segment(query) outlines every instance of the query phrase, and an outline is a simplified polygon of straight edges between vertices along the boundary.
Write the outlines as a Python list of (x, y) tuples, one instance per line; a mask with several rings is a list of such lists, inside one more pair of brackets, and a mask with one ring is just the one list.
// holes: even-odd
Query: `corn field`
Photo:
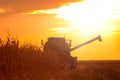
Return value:
[(0, 80), (120, 80), (120, 61), (79, 61), (76, 69), (68, 70), (64, 70), (59, 68), (59, 58), (54, 51), (49, 53), (53, 54), (51, 55), (46, 55), (42, 52), (40, 48), (36, 46), (31, 44), (27, 44), (19, 45), (20, 41), (15, 39), (7, 38), (7, 41), (4, 43), (1, 38), (0, 41)]

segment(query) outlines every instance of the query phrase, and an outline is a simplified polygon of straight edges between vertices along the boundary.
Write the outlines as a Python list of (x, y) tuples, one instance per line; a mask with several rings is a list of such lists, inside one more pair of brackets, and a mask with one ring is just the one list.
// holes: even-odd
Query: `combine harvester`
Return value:
[[(83, 46), (97, 40), (102, 41), (101, 37), (99, 34), (98, 36), (81, 44), (78, 45), (72, 48), (71, 47), (71, 40), (67, 41), (69, 40), (65, 40), (65, 38), (61, 37), (51, 37), (47, 39), (49, 40), (45, 43), (44, 47), (44, 51), (45, 55), (50, 55), (55, 56), (51, 53), (49, 53), (54, 51), (58, 57), (59, 65), (60, 68), (68, 69), (72, 69), (77, 67), (77, 57), (72, 57), (70, 54), (70, 52)], [(52, 60), (52, 57), (51, 58)]]

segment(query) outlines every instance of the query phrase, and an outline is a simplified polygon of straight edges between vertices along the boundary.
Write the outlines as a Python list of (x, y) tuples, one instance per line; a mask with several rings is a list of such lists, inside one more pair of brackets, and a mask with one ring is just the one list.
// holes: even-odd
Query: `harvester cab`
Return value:
[(51, 37), (47, 39), (49, 40), (45, 43), (44, 48), (44, 52), (51, 51), (57, 52), (59, 56), (68, 56), (69, 55), (70, 57), (70, 52), (69, 54), (70, 50), (70, 47), (68, 43), (66, 42), (65, 38), (61, 37)]
[(70, 52), (85, 45), (90, 43), (96, 40), (102, 41), (101, 37), (100, 36), (99, 34), (98, 36), (90, 40), (76, 46), (72, 48), (71, 47), (71, 41), (70, 39), (68, 43), (67, 40), (63, 37), (51, 37), (47, 39), (49, 40), (45, 43), (44, 48), (44, 53), (49, 53), (52, 55), (50, 52), (54, 51), (55, 52), (56, 52), (59, 57), (60, 61), (59, 59), (60, 63), (60, 65), (63, 65), (63, 67), (72, 68), (76, 68), (77, 64), (77, 57), (72, 57), (70, 54)]

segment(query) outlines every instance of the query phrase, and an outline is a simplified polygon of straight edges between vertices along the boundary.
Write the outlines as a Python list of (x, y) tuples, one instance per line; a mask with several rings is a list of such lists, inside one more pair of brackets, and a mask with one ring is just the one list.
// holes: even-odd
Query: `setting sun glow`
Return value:
[[(61, 29), (62, 29), (63, 33), (64, 32), (68, 31), (72, 29), (76, 31), (75, 32), (81, 35), (82, 36), (86, 36), (84, 35), (88, 36), (90, 33), (90, 35), (94, 34), (98, 34), (103, 33), (107, 31), (116, 30), (116, 26), (110, 23), (113, 22), (114, 22), (120, 19), (120, 1), (118, 0), (83, 0), (82, 2), (72, 3), (67, 3), (67, 4), (55, 9), (36, 10), (32, 11), (33, 12), (23, 13), (26, 14), (55, 14), (56, 16), (56, 18), (61, 18), (69, 22), (70, 26), (68, 27), (71, 29), (61, 28), (56, 29), (56, 28), (50, 29), (53, 30), (57, 30), (59, 32), (61, 32)], [(60, 29), (60, 31), (58, 30)]]
[(99, 34), (99, 33), (107, 30), (111, 30), (115, 29), (115, 26), (111, 25), (110, 22), (118, 19), (119, 17), (120, 19), (120, 4), (118, 4), (118, 1), (114, 0), (88, 0), (78, 3), (72, 3), (68, 6), (63, 6), (57, 9), (56, 12), (58, 14), (57, 17), (65, 19), (69, 21), (71, 25), (71, 28), (77, 29), (80, 33), (80, 34), (84, 36), (85, 34), (89, 35), (88, 34), (96, 33)]

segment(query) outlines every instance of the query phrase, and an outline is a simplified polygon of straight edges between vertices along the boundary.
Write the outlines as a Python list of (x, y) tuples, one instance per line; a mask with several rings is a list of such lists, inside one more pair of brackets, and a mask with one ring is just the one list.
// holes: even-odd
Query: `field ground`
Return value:
[[(74, 76), (76, 76), (76, 79), (73, 80), (120, 80), (120, 61), (114, 61), (110, 60), (112, 61), (79, 61), (78, 64), (77, 72), (76, 70)], [(77, 79), (78, 76), (79, 79)]]
[(20, 74), (16, 74), (16, 73), (8, 77), (9, 76), (0, 76), (0, 80), (120, 80), (120, 61), (79, 61), (78, 64), (77, 69), (73, 69), (68, 71), (69, 70), (48, 70), (50, 71), (44, 70), (36, 70), (24, 73), (22, 75)]

